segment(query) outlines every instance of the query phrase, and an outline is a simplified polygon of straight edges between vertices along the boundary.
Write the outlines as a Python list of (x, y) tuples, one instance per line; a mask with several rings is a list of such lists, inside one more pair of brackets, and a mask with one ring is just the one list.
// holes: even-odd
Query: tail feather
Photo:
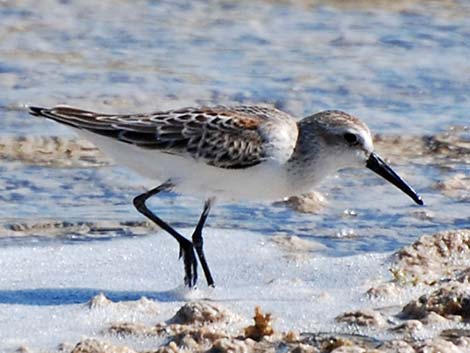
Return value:
[(28, 106), (29, 113), (34, 116), (44, 117), (68, 125), (78, 128), (81, 128), (91, 130), (114, 130), (113, 121), (109, 119), (111, 115), (100, 114), (89, 111), (79, 109), (66, 106), (58, 106), (51, 108), (47, 108), (32, 106)]
[(45, 108), (33, 106), (27, 106), (27, 107), (29, 114), (33, 115), (34, 116), (43, 116), (42, 112)]
[(113, 138), (126, 143), (149, 146), (157, 143), (155, 136), (155, 128), (147, 126), (138, 129), (125, 126), (121, 127), (116, 125), (118, 116), (96, 113), (67, 106), (56, 106), (52, 108), (47, 108), (32, 106), (27, 106), (28, 110), (31, 115), (47, 118), (71, 127), (90, 131), (96, 134)]

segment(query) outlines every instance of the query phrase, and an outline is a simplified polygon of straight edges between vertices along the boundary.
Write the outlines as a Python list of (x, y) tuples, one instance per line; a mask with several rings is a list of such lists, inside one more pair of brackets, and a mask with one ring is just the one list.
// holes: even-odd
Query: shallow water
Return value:
[[(278, 316), (280, 327), (325, 331), (324, 323), (342, 311), (369, 305), (362, 294), (376, 278), (385, 279), (387, 254), (415, 240), (420, 235), (446, 229), (469, 227), (470, 177), (470, 2), (464, 0), (426, 1), (273, 1), (125, 1), (18, 0), (0, 2), (0, 240), (1, 262), (0, 287), (0, 350), (15, 350), (21, 344), (44, 350), (66, 340), (73, 343), (84, 335), (93, 335), (122, 314), (90, 316), (81, 304), (103, 289), (117, 300), (149, 295), (169, 314), (183, 299), (171, 290), (182, 283), (176, 244), (164, 234), (138, 239), (132, 237), (157, 231), (138, 223), (144, 218), (132, 208), (131, 198), (153, 184), (120, 167), (110, 164), (87, 147), (80, 150), (71, 131), (55, 123), (29, 117), (21, 108), (24, 104), (49, 105), (63, 103), (106, 112), (138, 112), (206, 104), (270, 103), (299, 117), (325, 109), (341, 109), (361, 117), (378, 134), (377, 150), (422, 196), (426, 205), (421, 208), (391, 185), (366, 170), (346, 170), (326, 180), (319, 188), (329, 202), (320, 214), (303, 214), (281, 205), (259, 204), (220, 204), (213, 210), (206, 236), (207, 252), (219, 287), (206, 295), (225, 302), (248, 317), (258, 302)], [(179, 195), (166, 194), (151, 203), (164, 219), (187, 232), (194, 226), (202, 207), (202, 201)], [(315, 245), (307, 253), (298, 247), (295, 255), (270, 240), (277, 235), (297, 235)]]
[[(26, 116), (17, 108), (26, 103), (45, 105), (64, 103), (107, 111), (132, 112), (205, 104), (248, 103), (271, 103), (300, 117), (324, 109), (342, 109), (362, 117), (374, 130), (382, 133), (420, 136), (436, 134), (453, 125), (468, 125), (470, 106), (470, 40), (469, 3), (465, 1), (402, 1), (389, 5), (385, 2), (362, 2), (357, 7), (347, 2), (217, 1), (183, 3), (145, 1), (138, 4), (128, 1), (51, 1), (0, 2), (0, 100), (2, 134), (15, 136), (48, 135), (70, 136), (71, 132), (59, 125)], [(215, 227), (250, 229), (266, 234), (295, 234), (321, 240), (337, 255), (368, 251), (387, 251), (409, 242), (420, 234), (447, 228), (467, 226), (470, 222), (464, 211), (469, 204), (441, 195), (431, 186), (458, 171), (469, 174), (468, 162), (454, 163), (452, 170), (416, 162), (411, 157), (395, 168), (423, 195), (427, 207), (419, 208), (395, 189), (367, 171), (347, 171), (323, 183), (320, 188), (331, 202), (322, 215), (306, 215), (278, 206), (246, 204), (226, 205), (215, 210), (210, 224)], [(119, 167), (65, 169), (31, 165), (12, 160), (1, 163), (0, 217), (5, 221), (56, 218), (68, 220), (141, 219), (128, 202), (148, 183)], [(200, 202), (187, 197), (169, 196), (153, 202), (170, 221), (189, 226), (194, 223), (199, 212)], [(355, 215), (350, 217), (345, 210), (353, 210)], [(433, 217), (420, 217), (424, 211)]]

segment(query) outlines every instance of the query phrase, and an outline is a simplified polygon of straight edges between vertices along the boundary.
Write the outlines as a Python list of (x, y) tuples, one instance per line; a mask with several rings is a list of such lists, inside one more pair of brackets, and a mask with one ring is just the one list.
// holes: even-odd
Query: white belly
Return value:
[(154, 181), (155, 185), (148, 186), (153, 187), (169, 179), (175, 184), (175, 191), (181, 193), (205, 198), (214, 196), (220, 199), (239, 200), (248, 200), (271, 201), (278, 200), (296, 193), (289, 184), (286, 172), (282, 165), (272, 162), (265, 162), (252, 167), (241, 169), (227, 169), (210, 166), (201, 161), (142, 148), (83, 130), (76, 130), (80, 135), (94, 143), (103, 152), (114, 159), (117, 163), (125, 166), (141, 175)]

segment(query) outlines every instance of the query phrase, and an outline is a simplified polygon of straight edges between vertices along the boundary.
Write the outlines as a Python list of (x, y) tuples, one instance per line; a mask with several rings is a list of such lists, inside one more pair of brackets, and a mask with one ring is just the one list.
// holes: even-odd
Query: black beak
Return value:
[(423, 205), (424, 204), (420, 196), (397, 174), (375, 153), (371, 153), (369, 158), (367, 161), (366, 167), (370, 169), (390, 182), (409, 196), (419, 205)]

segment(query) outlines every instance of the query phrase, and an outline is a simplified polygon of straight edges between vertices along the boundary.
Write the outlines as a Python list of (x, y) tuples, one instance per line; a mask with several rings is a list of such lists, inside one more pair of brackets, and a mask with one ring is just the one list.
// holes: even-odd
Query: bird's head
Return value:
[(316, 154), (321, 161), (326, 170), (333, 171), (349, 167), (358, 168), (367, 167), (393, 184), (413, 199), (417, 204), (422, 205), (423, 201), (419, 195), (396, 173), (374, 151), (372, 136), (370, 131), (366, 124), (359, 119), (342, 111), (324, 111), (305, 118), (299, 122), (299, 138), (309, 142), (304, 146), (316, 149)]

